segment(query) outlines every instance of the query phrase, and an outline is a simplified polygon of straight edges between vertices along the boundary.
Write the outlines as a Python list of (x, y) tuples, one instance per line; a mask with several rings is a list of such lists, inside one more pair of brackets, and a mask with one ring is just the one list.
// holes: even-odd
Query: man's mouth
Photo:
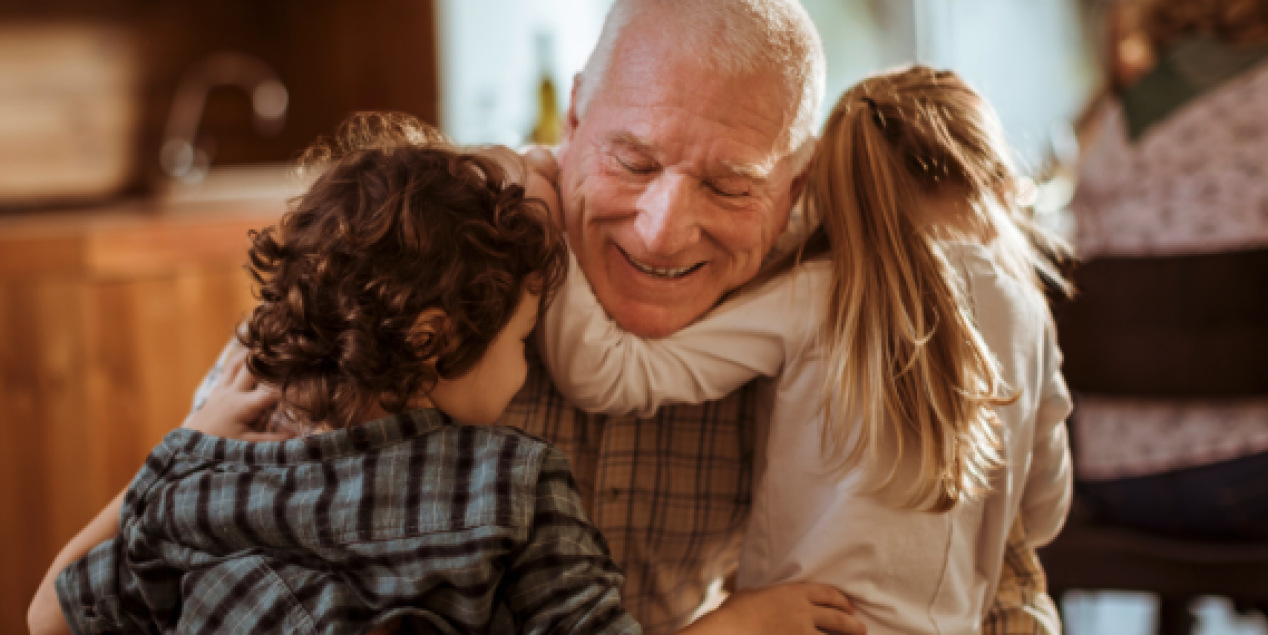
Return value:
[(684, 277), (702, 268), (708, 261), (702, 261), (686, 267), (669, 269), (654, 267), (638, 261), (618, 246), (617, 248), (631, 265), (640, 271), (646, 274), (658, 277), (670, 279), (676, 279)]

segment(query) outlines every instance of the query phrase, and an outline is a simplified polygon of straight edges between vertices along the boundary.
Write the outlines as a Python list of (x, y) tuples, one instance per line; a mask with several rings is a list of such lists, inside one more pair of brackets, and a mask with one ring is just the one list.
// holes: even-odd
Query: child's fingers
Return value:
[(238, 363), (238, 371), (233, 384), (234, 388), (243, 392), (247, 392), (255, 390), (258, 383), (257, 379), (245, 364), (246, 354), (244, 351)]
[(534, 173), (529, 176), (526, 189), (528, 196), (539, 199), (545, 203), (551, 221), (558, 227), (563, 227), (562, 211), (558, 195), (553, 184), (539, 174)]
[(260, 410), (273, 406), (279, 401), (280, 396), (280, 392), (272, 386), (260, 384), (254, 389), (248, 392), (244, 397), (249, 407)]
[(523, 183), (529, 175), (524, 173), (527, 166), (518, 154), (511, 148), (499, 145), (482, 147), (478, 154), (494, 159), (508, 172), (513, 182)]
[(235, 351), (228, 356), (225, 362), (224, 369), (224, 375), (220, 385), (226, 387), (237, 387), (237, 385), (245, 365), (246, 353), (245, 349), (240, 351)]
[(258, 389), (243, 393), (237, 396), (235, 400), (235, 406), (236, 410), (235, 419), (246, 424), (248, 428), (260, 428), (261, 419), (271, 416), (271, 412), (279, 400), (279, 393), (270, 387), (263, 386)]
[(557, 179), (559, 170), (557, 161), (551, 151), (545, 147), (541, 146), (534, 146), (527, 149), (524, 153), (524, 158), (528, 163), (530, 168), (542, 176), (553, 184)]
[(819, 584), (813, 584), (807, 597), (813, 603), (818, 606), (836, 609), (849, 614), (854, 614), (854, 608), (851, 602), (847, 596), (839, 590), (830, 586)]
[(821, 631), (838, 635), (866, 635), (867, 631), (866, 625), (854, 616), (831, 608), (818, 607), (815, 612), (813, 620), (815, 627)]

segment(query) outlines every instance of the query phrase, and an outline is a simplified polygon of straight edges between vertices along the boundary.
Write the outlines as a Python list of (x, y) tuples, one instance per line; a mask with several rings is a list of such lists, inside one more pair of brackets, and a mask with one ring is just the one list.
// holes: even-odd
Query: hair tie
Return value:
[(884, 116), (875, 101), (870, 97), (865, 96), (860, 99), (868, 105), (871, 110), (873, 120), (880, 129), (885, 130), (886, 126), (886, 122)]

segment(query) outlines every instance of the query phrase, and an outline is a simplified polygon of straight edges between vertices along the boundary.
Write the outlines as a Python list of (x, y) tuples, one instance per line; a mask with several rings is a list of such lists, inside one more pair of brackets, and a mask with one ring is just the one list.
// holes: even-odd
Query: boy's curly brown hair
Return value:
[[(391, 414), (405, 411), (413, 395), (431, 390), (437, 380), (461, 377), (483, 356), (488, 346), (514, 315), (524, 291), (541, 294), (545, 303), (562, 282), (567, 266), (566, 246), (543, 201), (525, 198), (525, 189), (492, 157), (458, 151), (437, 131), (405, 114), (365, 113), (349, 118), (333, 141), (321, 141), (307, 152), (301, 164), (325, 170), (276, 226), (251, 234), (250, 267), (261, 300), (240, 339), (248, 349), (247, 366), (262, 381), (280, 388), (287, 413), (306, 423), (341, 428), (361, 423), (378, 405)], [(426, 321), (436, 335), (422, 336), (419, 327), (431, 308), (444, 313)]]

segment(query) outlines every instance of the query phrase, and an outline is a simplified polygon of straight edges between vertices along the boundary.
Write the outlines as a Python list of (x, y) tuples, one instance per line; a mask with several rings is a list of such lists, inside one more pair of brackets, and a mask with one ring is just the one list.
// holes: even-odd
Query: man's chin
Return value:
[(649, 304), (622, 298), (610, 303), (603, 303), (607, 306), (616, 305), (616, 311), (609, 310), (610, 316), (621, 328), (637, 336), (648, 338), (662, 338), (673, 334), (694, 322), (708, 310), (708, 305), (698, 309), (691, 306), (668, 306), (657, 304)]

